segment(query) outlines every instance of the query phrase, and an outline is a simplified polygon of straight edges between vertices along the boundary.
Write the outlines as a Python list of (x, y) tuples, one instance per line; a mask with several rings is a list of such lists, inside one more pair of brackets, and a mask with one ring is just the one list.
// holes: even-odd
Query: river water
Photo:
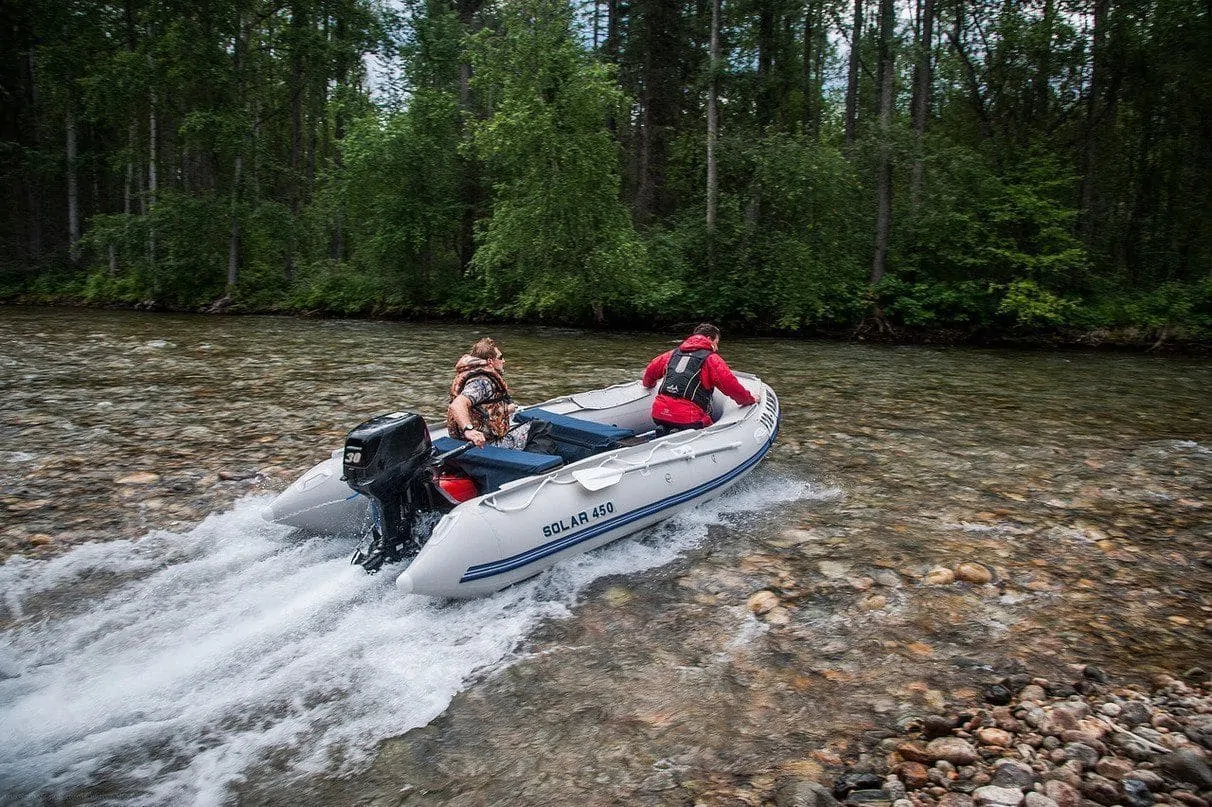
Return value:
[[(721, 351), (734, 367), (757, 373), (780, 393), (784, 416), (779, 442), (755, 474), (719, 501), (484, 600), (455, 604), (397, 596), (389, 575), (367, 576), (348, 565), (348, 538), (302, 540), (258, 516), (273, 494), (326, 453), (361, 419), (404, 408), (439, 417), (452, 361), (480, 334), (501, 341), (515, 398), (524, 402), (634, 378), (669, 335), (533, 328), (153, 315), (79, 310), (0, 308), (0, 688), (0, 803), (196, 805), (764, 804), (782, 775), (814, 777), (858, 760), (880, 736), (931, 710), (978, 702), (984, 686), (1011, 670), (1063, 679), (1085, 662), (1128, 680), (1183, 670), (1212, 658), (1212, 471), (1211, 366), (1201, 361), (1131, 355), (884, 347), (725, 336)], [(961, 563), (981, 563), (989, 583), (947, 580)]]

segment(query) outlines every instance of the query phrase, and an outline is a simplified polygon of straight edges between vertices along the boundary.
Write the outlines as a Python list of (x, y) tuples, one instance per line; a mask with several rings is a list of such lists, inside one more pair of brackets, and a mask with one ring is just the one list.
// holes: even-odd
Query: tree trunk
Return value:
[(920, 15), (917, 61), (913, 78), (914, 82), (911, 112), (915, 150), (911, 178), (910, 198), (912, 207), (916, 210), (919, 205), (924, 173), (924, 139), (930, 112), (930, 101), (932, 82), (933, 25), (934, 21), (934, 0), (919, 0)]
[(818, 135), (820, 126), (821, 106), (819, 75), (823, 47), (823, 43), (818, 42), (823, 24), (823, 10), (821, 0), (810, 0), (806, 5), (804, 20), (802, 66), (802, 90), (803, 96), (802, 119), (803, 131), (808, 135), (814, 137)]
[(128, 149), (123, 199), (123, 212), (129, 216), (132, 212), (132, 200), (135, 177), (135, 149), (137, 133), (137, 124), (133, 120), (128, 127)]
[(854, 0), (854, 8), (848, 64), (848, 71), (847, 88), (845, 97), (844, 142), (847, 147), (853, 145), (856, 135), (858, 94), (859, 82), (861, 35), (863, 20), (863, 0)]
[(618, 64), (620, 47), (619, 36), (619, 0), (606, 0), (607, 10), (607, 25), (603, 48), (607, 61), (614, 64)]
[[(34, 262), (40, 261), (43, 250), (42, 215), (42, 199), (40, 191), (40, 183), (28, 176), (25, 181), (26, 201), (29, 213), (28, 218), (27, 242), (29, 255)], [(31, 124), (30, 129), (31, 148), (36, 152), (39, 147), (39, 133), (38, 98), (36, 45), (31, 44), (26, 62), (28, 73), (28, 90), (27, 101), (30, 111)]]
[(774, 56), (776, 48), (775, 39), (775, 13), (770, 0), (759, 0), (757, 43), (757, 79), (758, 83), (757, 102), (757, 122), (760, 128), (764, 128), (773, 122), (776, 101), (774, 83)]
[[(893, 0), (879, 0), (879, 61), (877, 79), (878, 94), (877, 113), (879, 136), (879, 163), (877, 171), (877, 213), (875, 239), (875, 248), (870, 276), (870, 284), (875, 287), (885, 275), (887, 251), (891, 232), (892, 172), (890, 147), (895, 65), (891, 43), (894, 22)], [(882, 321), (882, 313), (876, 306), (877, 322)], [(886, 328), (886, 323), (881, 323), (881, 329)]]
[(79, 257), (80, 223), (79, 218), (79, 195), (77, 169), (77, 132), (74, 112), (70, 107), (71, 99), (65, 121), (67, 176), (67, 211), (70, 259), (73, 264), (77, 262)]
[(297, 234), (302, 205), (303, 186), (302, 178), (304, 138), (304, 123), (303, 118), (306, 88), (304, 63), (307, 56), (302, 42), (310, 23), (307, 11), (300, 0), (291, 3), (289, 26), (293, 36), (288, 89), (290, 100), (290, 115), (289, 202), (291, 213), (291, 232), (287, 238), (284, 273), (287, 283), (293, 282), (295, 275), (295, 258)]
[[(720, 24), (721, 0), (711, 0), (712, 6), (710, 37), (710, 71), (707, 110), (707, 150), (706, 225), (709, 239), (714, 233), (716, 225), (718, 198), (718, 173), (716, 149), (718, 140), (718, 73), (720, 61)], [(713, 258), (712, 245), (709, 240), (709, 257)]]
[[(968, 54), (964, 44), (964, 4), (966, 0), (957, 0), (953, 29), (948, 35), (964, 70), (964, 74), (969, 87), (969, 97), (977, 116), (982, 137), (986, 140), (991, 140), (994, 134), (990, 116), (984, 97), (981, 92), (979, 78), (976, 72), (976, 68)], [(998, 163), (998, 154), (994, 152), (994, 161)]]
[(1050, 83), (1052, 67), (1052, 42), (1056, 18), (1055, 0), (1045, 0), (1043, 16), (1044, 33), (1041, 39), (1043, 43), (1037, 68), (1032, 80), (1031, 120), (1048, 120), (1050, 101)]
[(634, 217), (637, 223), (646, 224), (668, 213), (670, 199), (666, 187), (669, 147), (677, 122), (681, 99), (681, 84), (677, 69), (677, 55), (682, 47), (680, 10), (678, 6), (665, 0), (645, 0), (632, 8), (639, 13), (633, 19), (639, 28), (638, 35), (642, 43), (639, 147), (636, 195)]
[(1098, 204), (1097, 193), (1097, 176), (1101, 166), (1101, 126), (1104, 113), (1104, 96), (1108, 66), (1106, 54), (1107, 29), (1111, 0), (1094, 0), (1094, 12), (1091, 55), (1092, 63), (1084, 141), (1084, 172), (1081, 184), (1080, 223), (1081, 234), (1087, 246), (1092, 245), (1095, 236)]
[(600, 35), (600, 17), (601, 5), (600, 0), (593, 0), (592, 38), (592, 50), (595, 54), (599, 49)]
[[(461, 25), (465, 33), (474, 33), (475, 18), (483, 3), (483, 0), (456, 0), (456, 12)], [(470, 83), (472, 76), (472, 68), (469, 61), (464, 60), (459, 64), (458, 91), (461, 112), (471, 112), (471, 94)]]
[(227, 297), (232, 297), (239, 276), (239, 251), (241, 234), (239, 210), (239, 193), (242, 176), (243, 160), (243, 155), (238, 153), (234, 162), (230, 209), (230, 222), (226, 292)]
[[(154, 270), (156, 259), (156, 233), (154, 221), (154, 210), (157, 199), (158, 188), (157, 167), (157, 95), (154, 89), (150, 91), (149, 128), (149, 157), (148, 170), (147, 205), (146, 212), (153, 217), (148, 229), (148, 258), (150, 267)], [(153, 285), (158, 287), (158, 282)]]

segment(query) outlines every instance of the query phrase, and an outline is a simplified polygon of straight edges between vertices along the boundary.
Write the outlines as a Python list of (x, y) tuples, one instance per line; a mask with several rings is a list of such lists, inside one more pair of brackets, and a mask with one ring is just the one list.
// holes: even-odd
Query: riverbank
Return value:
[(1212, 746), (1212, 678), (1204, 668), (1190, 668), (1180, 676), (1156, 675), (1152, 686), (1114, 684), (1100, 668), (1079, 664), (1071, 680), (1055, 681), (1019, 672), (986, 687), (981, 702), (949, 704), (947, 709), (910, 721), (906, 732), (887, 737), (864, 752), (865, 762), (834, 778), (828, 790), (817, 781), (783, 777), (773, 801), (779, 807), (836, 807), (839, 801), (853, 807), (1148, 807), (1155, 805), (1206, 807), (1212, 803), (1212, 770), (1207, 763)]
[[(875, 344), (1046, 350), (1108, 351), (1189, 357), (1212, 357), (1212, 337), (1181, 326), (1120, 326), (1085, 329), (1068, 327), (1039, 328), (978, 326), (966, 327), (943, 325), (933, 327), (893, 324), (880, 328), (867, 321), (846, 326), (787, 329), (738, 321), (720, 323), (729, 336), (753, 336)], [(374, 311), (352, 314), (312, 309), (248, 308), (223, 300), (198, 308), (175, 309), (150, 302), (125, 305), (110, 303), (99, 304), (68, 297), (40, 296), (0, 301), (0, 306), (45, 306), (174, 314), (205, 314), (215, 316), (287, 316), (308, 319), (343, 319), (359, 321), (386, 321), (416, 324), (468, 324), (515, 327), (533, 325), (585, 328), (586, 332), (653, 330), (677, 335), (689, 332), (697, 322), (623, 321), (616, 323), (595, 323), (542, 319), (528, 321), (483, 315), (468, 317), (437, 313), (421, 315), (392, 311)]]

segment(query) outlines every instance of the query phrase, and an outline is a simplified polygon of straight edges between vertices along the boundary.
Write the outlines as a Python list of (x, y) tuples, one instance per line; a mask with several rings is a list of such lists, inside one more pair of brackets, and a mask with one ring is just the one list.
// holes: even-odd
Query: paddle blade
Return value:
[(577, 482), (588, 491), (593, 492), (601, 490), (618, 483), (623, 477), (624, 471), (616, 469), (593, 468), (574, 471), (572, 475)]

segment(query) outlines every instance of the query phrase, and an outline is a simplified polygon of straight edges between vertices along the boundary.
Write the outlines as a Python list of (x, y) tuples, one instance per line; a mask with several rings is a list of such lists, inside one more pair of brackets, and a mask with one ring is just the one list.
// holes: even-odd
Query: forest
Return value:
[(1205, 0), (373, 0), (30, 0), (4, 3), (0, 138), (0, 301), (122, 305), (158, 310), (306, 313), (349, 316), (454, 317), (609, 326), (655, 325), (708, 319), (748, 332), (896, 334), (1076, 334), (1077, 341), (1116, 335), (1145, 344), (1212, 338), (1212, 2)]

